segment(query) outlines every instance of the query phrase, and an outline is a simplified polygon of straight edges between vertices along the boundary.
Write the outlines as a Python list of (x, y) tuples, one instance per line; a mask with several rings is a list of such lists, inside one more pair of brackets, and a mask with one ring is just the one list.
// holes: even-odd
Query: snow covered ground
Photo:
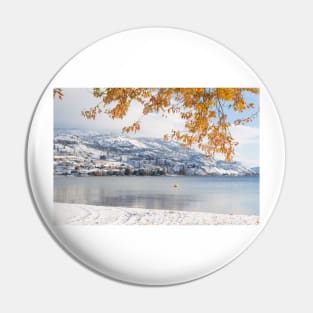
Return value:
[(257, 225), (259, 222), (259, 217), (250, 215), (216, 214), (200, 212), (195, 212), (172, 210), (165, 210), (133, 208), (113, 207), (97, 206), (82, 204), (54, 203), (55, 215), (55, 220), (56, 224), (79, 225), (104, 225), (108, 224), (121, 225)]

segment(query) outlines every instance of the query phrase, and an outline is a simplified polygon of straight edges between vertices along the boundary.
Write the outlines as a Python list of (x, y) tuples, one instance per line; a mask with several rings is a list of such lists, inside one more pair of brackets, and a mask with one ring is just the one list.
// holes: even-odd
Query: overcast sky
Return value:
[[(130, 125), (142, 116), (142, 105), (135, 103), (131, 106), (128, 113), (122, 120), (118, 119), (113, 120), (104, 114), (99, 114), (95, 120), (87, 120), (81, 115), (81, 111), (94, 106), (100, 102), (94, 97), (91, 89), (80, 89), (64, 89), (64, 96), (62, 100), (55, 98), (54, 105), (54, 128), (76, 128), (90, 130), (95, 130), (104, 133), (121, 134), (122, 127)], [(241, 125), (231, 128), (231, 132), (234, 138), (240, 143), (236, 150), (236, 159), (241, 161), (248, 166), (258, 166), (259, 162), (259, 123), (258, 117), (248, 126)], [(160, 114), (148, 114), (141, 119), (141, 129), (139, 133), (135, 134), (129, 134), (130, 136), (139, 137), (152, 137), (163, 138), (163, 134), (170, 133), (172, 129), (177, 130), (184, 128), (184, 123), (179, 114), (172, 114), (165, 118)], [(257, 102), (258, 96), (247, 94), (245, 99), (248, 103), (252, 101)], [(232, 113), (228, 112), (228, 117), (234, 119), (239, 117)]]

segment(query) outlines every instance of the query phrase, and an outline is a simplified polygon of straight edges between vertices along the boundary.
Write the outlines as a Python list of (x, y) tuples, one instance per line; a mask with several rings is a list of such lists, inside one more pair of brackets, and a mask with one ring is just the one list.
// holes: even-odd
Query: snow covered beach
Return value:
[(98, 206), (82, 204), (62, 203), (54, 203), (55, 218), (56, 224), (65, 225), (105, 225), (109, 224), (114, 225), (257, 225), (259, 222), (259, 216), (253, 215), (216, 214), (211, 213), (170, 210), (147, 209), (135, 208), (113, 207)]

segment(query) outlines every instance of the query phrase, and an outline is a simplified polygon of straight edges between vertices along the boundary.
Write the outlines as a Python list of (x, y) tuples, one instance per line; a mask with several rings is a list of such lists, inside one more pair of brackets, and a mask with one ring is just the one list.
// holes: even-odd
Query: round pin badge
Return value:
[(283, 134), (278, 114), (266, 88), (250, 67), (231, 51), (214, 41), (198, 34), (182, 30), (166, 28), (142, 28), (118, 33), (100, 40), (78, 53), (58, 71), (40, 97), (29, 130), (27, 153), (28, 178), (35, 205), (47, 229), (68, 254), (90, 269), (107, 277), (130, 283), (148, 285), (167, 285), (185, 282), (205, 276), (221, 268), (239, 256), (256, 238), (268, 221), (277, 202), (283, 178), (285, 157)]

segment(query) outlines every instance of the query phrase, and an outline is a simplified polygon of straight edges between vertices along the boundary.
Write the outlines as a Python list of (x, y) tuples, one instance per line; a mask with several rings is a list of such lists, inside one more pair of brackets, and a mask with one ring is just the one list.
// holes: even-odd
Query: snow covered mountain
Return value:
[(260, 167), (254, 167), (250, 168), (252, 171), (259, 175), (260, 173)]
[(68, 175), (178, 175), (199, 175), (203, 176), (210, 175), (252, 176), (259, 175), (258, 168), (250, 169), (244, 166), (239, 162), (227, 162), (207, 157), (203, 154), (191, 149), (186, 149), (176, 142), (153, 138), (134, 138), (123, 136), (105, 135), (93, 132), (89, 132), (72, 129), (55, 129), (54, 136), (54, 170), (55, 174)]

